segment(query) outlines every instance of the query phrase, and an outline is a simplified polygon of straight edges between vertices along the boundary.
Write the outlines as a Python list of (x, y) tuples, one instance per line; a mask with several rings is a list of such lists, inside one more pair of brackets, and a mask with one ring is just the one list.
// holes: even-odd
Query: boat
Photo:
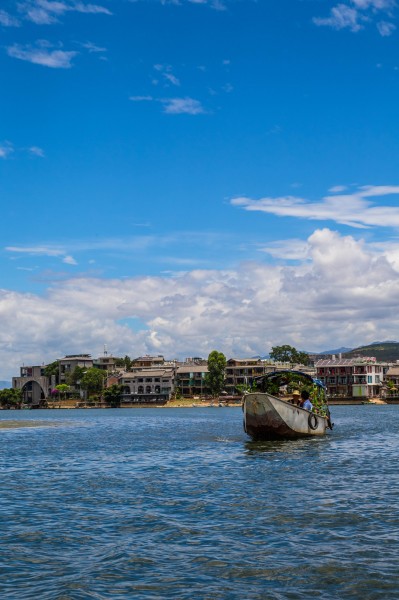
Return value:
[[(254, 391), (244, 393), (242, 406), (244, 415), (244, 431), (254, 440), (294, 439), (325, 435), (327, 430), (333, 428), (326, 397), (326, 389), (322, 382), (301, 371), (289, 370), (282, 370), (269, 373), (253, 380)], [(294, 382), (294, 386), (309, 390), (313, 407), (311, 412), (292, 403), (284, 397), (279, 397), (279, 391), (282, 386), (291, 386)]]

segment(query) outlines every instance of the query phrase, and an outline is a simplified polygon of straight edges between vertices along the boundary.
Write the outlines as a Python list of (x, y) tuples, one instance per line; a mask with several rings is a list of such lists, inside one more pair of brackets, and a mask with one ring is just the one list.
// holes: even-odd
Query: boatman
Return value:
[(295, 405), (299, 405), (301, 401), (301, 396), (299, 390), (294, 390), (292, 394), (292, 398), (289, 402)]
[(308, 391), (304, 390), (302, 390), (301, 394), (301, 398), (300, 407), (310, 411), (312, 410), (313, 406), (309, 399), (310, 394), (309, 393)]

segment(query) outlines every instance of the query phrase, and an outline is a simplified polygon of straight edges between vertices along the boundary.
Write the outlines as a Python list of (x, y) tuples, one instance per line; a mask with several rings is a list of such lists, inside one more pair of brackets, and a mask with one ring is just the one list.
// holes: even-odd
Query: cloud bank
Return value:
[[(248, 356), (268, 353), (273, 345), (287, 343), (301, 349), (314, 351), (342, 345), (356, 345), (382, 339), (398, 339), (397, 312), (397, 299), (399, 295), (399, 240), (378, 248), (325, 228), (316, 230), (307, 240), (307, 256), (296, 265), (272, 265), (254, 261), (242, 264), (230, 271), (194, 270), (171, 277), (137, 277), (126, 279), (75, 278), (53, 284), (44, 296), (5, 290), (0, 291), (0, 353), (0, 379), (7, 379), (17, 373), (21, 364), (40, 364), (73, 352), (89, 352), (95, 355), (101, 354), (104, 343), (113, 354), (163, 353), (168, 357), (198, 355), (206, 356), (213, 349), (221, 350), (229, 356)], [(143, 325), (135, 329), (128, 327), (129, 320)]]

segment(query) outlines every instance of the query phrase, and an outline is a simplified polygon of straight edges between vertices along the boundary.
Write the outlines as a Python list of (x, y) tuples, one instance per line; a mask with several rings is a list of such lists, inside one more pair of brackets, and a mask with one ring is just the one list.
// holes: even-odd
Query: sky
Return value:
[(40, 365), (73, 353), (126, 355), (163, 354), (166, 358), (205, 357), (215, 348), (229, 357), (267, 356), (273, 346), (287, 344), (311, 352), (398, 339), (399, 266), (399, 9), (396, 0), (2, 0), (0, 11), (0, 196), (2, 209), (0, 223), (0, 379), (10, 380), (22, 365)]

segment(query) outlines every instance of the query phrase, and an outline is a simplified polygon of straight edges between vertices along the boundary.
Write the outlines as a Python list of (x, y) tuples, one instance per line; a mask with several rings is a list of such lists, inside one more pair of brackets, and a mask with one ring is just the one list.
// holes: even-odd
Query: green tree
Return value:
[(278, 346), (272, 347), (270, 354), (270, 358), (278, 362), (287, 362), (300, 364), (307, 365), (309, 364), (309, 357), (307, 353), (299, 351), (295, 348), (289, 345)]
[(213, 398), (219, 396), (224, 386), (225, 376), (226, 358), (224, 354), (214, 350), (209, 354), (207, 363), (208, 365), (208, 372), (205, 377), (205, 385), (208, 388)]
[(66, 399), (66, 395), (70, 388), (69, 387), (67, 384), (59, 384), (55, 386), (55, 388), (60, 394), (61, 396), (62, 394), (64, 395), (64, 399)]
[(66, 378), (68, 385), (76, 387), (79, 387), (81, 381), (86, 371), (86, 369), (82, 367), (76, 366), (73, 371), (67, 373)]
[(53, 377), (55, 378), (55, 383), (59, 383), (59, 361), (57, 360), (47, 365), (44, 369), (44, 375), (50, 379)]
[(105, 403), (109, 406), (113, 408), (119, 407), (121, 403), (123, 388), (124, 387), (120, 385), (114, 384), (105, 389), (103, 396)]
[(94, 367), (88, 369), (84, 372), (80, 381), (81, 388), (85, 390), (89, 396), (96, 393), (101, 393), (103, 388), (104, 382), (107, 375), (105, 371)]
[(11, 388), (7, 388), (0, 391), (0, 404), (3, 408), (7, 409), (14, 408), (20, 408), (22, 401), (22, 391), (19, 389)]

